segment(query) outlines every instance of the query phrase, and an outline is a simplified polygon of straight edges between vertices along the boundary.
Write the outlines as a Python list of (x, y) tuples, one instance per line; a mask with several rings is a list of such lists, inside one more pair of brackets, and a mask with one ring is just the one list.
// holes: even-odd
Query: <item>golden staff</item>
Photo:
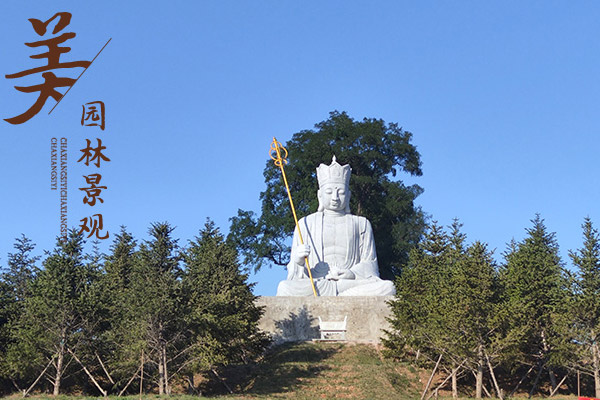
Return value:
[[(287, 160), (288, 154), (287, 150), (274, 138), (273, 139), (269, 153), (271, 159), (273, 159), (276, 166), (280, 167), (290, 203), (296, 227), (298, 231), (299, 239), (301, 244), (304, 244), (303, 238), (300, 229), (291, 194), (283, 167), (284, 163), (287, 164)], [(305, 257), (305, 262), (308, 272), (312, 287), (313, 292), (315, 297), (318, 297), (315, 287), (311, 271), (308, 260), (308, 257)], [(282, 150), (285, 154), (282, 158)]]

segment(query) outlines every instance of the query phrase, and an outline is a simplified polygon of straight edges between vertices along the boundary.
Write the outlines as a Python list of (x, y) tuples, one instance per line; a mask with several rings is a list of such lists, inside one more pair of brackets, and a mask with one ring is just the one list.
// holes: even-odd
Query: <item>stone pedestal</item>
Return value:
[(348, 316), (346, 338), (350, 342), (365, 342), (378, 343), (383, 334), (382, 329), (389, 329), (390, 325), (385, 318), (391, 315), (390, 308), (387, 303), (395, 297), (391, 296), (323, 297), (293, 297), (278, 296), (274, 297), (259, 297), (255, 303), (266, 308), (259, 324), (260, 328), (272, 335), (275, 343), (312, 340), (320, 337), (318, 322), (319, 315), (323, 321), (343, 321), (345, 316)]

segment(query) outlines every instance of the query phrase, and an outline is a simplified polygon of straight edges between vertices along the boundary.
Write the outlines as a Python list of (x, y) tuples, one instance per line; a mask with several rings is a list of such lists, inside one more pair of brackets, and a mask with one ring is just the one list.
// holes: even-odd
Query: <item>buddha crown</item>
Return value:
[(330, 183), (339, 183), (344, 185), (349, 186), (349, 182), (351, 173), (351, 168), (348, 164), (343, 166), (337, 163), (335, 155), (332, 157), (332, 161), (330, 165), (320, 164), (318, 168), (316, 169), (318, 182), (320, 188), (324, 185)]

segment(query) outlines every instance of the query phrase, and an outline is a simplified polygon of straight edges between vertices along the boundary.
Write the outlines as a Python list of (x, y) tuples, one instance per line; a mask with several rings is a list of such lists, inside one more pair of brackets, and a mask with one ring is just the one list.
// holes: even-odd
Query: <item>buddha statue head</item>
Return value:
[(350, 195), (349, 184), (351, 169), (349, 165), (341, 166), (336, 160), (334, 155), (330, 165), (320, 164), (316, 170), (319, 187), (318, 194), (319, 206), (318, 211), (323, 211), (327, 210), (349, 215), (350, 209), (349, 205), (350, 199)]

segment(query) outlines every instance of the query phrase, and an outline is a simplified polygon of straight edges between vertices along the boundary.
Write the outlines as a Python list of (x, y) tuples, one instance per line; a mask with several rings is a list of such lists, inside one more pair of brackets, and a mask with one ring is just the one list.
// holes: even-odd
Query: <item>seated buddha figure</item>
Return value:
[(352, 215), (349, 209), (350, 192), (349, 185), (351, 170), (349, 165), (340, 165), (334, 156), (331, 165), (321, 164), (317, 169), (319, 210), (299, 220), (298, 224), (304, 241), (302, 245), (297, 228), (294, 233), (290, 261), (287, 267), (288, 274), (286, 280), (280, 282), (277, 291), (277, 296), (313, 296), (312, 287), (305, 263), (307, 257), (318, 296), (374, 296), (395, 295), (395, 288), (393, 282), (380, 279), (373, 232), (370, 223), (365, 217)]

